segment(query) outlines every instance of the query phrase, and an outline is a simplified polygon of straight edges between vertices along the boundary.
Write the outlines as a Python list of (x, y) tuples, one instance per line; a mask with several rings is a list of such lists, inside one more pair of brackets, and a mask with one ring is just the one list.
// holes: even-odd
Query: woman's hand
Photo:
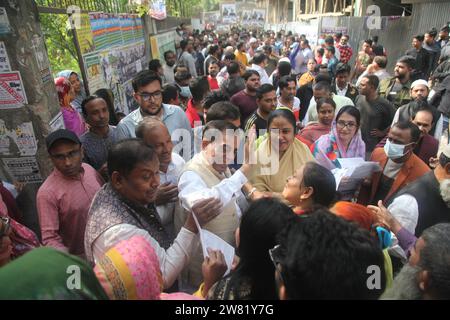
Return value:
[(210, 256), (205, 257), (202, 266), (202, 271), (204, 284), (202, 292), (202, 296), (206, 297), (210, 288), (218, 281), (221, 279), (227, 270), (227, 265), (223, 253), (219, 250), (213, 250), (207, 247), (208, 255)]

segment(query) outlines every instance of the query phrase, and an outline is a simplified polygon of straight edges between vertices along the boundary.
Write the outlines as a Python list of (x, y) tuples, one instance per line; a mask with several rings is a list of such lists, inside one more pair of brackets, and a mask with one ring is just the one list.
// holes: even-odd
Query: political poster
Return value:
[(88, 79), (89, 91), (94, 92), (99, 89), (104, 88), (106, 84), (105, 81), (100, 62), (100, 57), (97, 53), (94, 53), (83, 56), (87, 79)]
[(21, 157), (17, 158), (3, 158), (4, 167), (9, 174), (13, 179), (15, 181), (27, 183), (35, 183), (42, 182), (42, 178), (37, 161), (35, 157)]
[(21, 76), (17, 70), (12, 72), (8, 72), (0, 73), (0, 109), (8, 109), (19, 108), (23, 106), (28, 103)]
[(221, 9), (222, 23), (225, 24), (230, 24), (237, 23), (237, 17), (236, 4), (234, 3), (229, 3), (225, 4), (221, 4)]
[(103, 12), (92, 12), (94, 13), (89, 13), (90, 22), (92, 31), (94, 45), (95, 45), (96, 50), (101, 50), (107, 47), (107, 37), (106, 33), (104, 17)]
[(76, 29), (77, 38), (80, 46), (81, 53), (82, 55), (95, 51), (95, 47), (91, 28), (90, 19), (88, 14), (81, 14), (80, 17), (80, 28)]
[(265, 23), (266, 17), (265, 19), (266, 14), (266, 10), (264, 9), (253, 9), (252, 14), (252, 25), (261, 28), (263, 28)]
[(37, 148), (37, 143), (33, 128), (32, 122), (26, 122), (21, 124), (14, 128), (10, 129), (7, 128), (4, 121), (0, 119), (0, 149), (2, 155), (11, 155), (32, 156), (36, 154)]
[(242, 26), (247, 27), (251, 26), (252, 24), (252, 10), (243, 10), (241, 14), (241, 22)]

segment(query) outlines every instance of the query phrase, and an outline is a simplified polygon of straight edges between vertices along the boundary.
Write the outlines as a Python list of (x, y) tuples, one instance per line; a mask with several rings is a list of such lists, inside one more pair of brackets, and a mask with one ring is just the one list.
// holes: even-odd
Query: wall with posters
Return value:
[(112, 90), (114, 95), (116, 111), (124, 112), (126, 115), (137, 107), (129, 89), (131, 80), (134, 75), (145, 68), (148, 60), (145, 54), (145, 40), (142, 20), (138, 15), (125, 13), (114, 14), (99, 12), (90, 12), (92, 13), (82, 15), (82, 28), (76, 30), (77, 38), (80, 44), (89, 90), (92, 93), (101, 88), (108, 88)]
[[(18, 196), (17, 202), (23, 215), (23, 223), (39, 234), (39, 226), (35, 202), (37, 189), (53, 169), (45, 144), (45, 138), (54, 128), (63, 127), (57, 94), (55, 88), (42, 32), (38, 18), (38, 11), (34, 1), (24, 0), (0, 1), (0, 180), (10, 183), (18, 182), (26, 184)], [(86, 43), (84, 51), (90, 46)]]

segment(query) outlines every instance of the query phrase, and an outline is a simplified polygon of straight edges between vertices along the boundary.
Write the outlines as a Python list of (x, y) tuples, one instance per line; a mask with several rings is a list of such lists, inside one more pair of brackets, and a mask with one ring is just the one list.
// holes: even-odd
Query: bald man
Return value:
[(173, 148), (173, 144), (168, 130), (162, 121), (154, 117), (147, 117), (136, 127), (136, 137), (141, 139), (148, 145), (154, 148), (159, 160), (160, 185), (158, 191), (155, 202), (156, 208), (166, 232), (173, 236), (174, 234), (174, 212), (179, 208), (178, 204), (178, 180), (185, 163), (184, 159), (177, 154), (172, 152)]

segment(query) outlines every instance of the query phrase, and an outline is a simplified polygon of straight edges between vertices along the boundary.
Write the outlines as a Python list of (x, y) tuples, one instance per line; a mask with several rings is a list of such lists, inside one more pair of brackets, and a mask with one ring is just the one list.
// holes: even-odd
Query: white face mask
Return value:
[(409, 145), (409, 144), (406, 145), (391, 143), (389, 139), (388, 139), (384, 147), (384, 150), (388, 158), (390, 158), (392, 160), (401, 158), (405, 155), (404, 152), (405, 147)]
[(180, 88), (181, 90), (180, 95), (184, 97), (185, 98), (189, 98), (191, 97), (191, 93), (189, 87), (190, 86), (181, 86)]

